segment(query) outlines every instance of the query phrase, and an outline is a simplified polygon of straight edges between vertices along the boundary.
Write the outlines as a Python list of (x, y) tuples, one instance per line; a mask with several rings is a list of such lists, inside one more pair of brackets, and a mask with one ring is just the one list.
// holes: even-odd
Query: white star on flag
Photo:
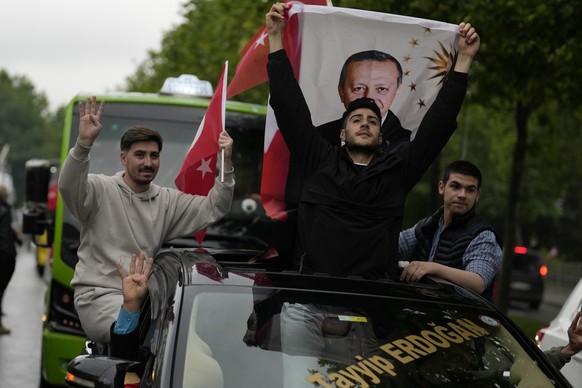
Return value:
[[(236, 95), (248, 89), (267, 81), (268, 79), (266, 68), (268, 52), (268, 32), (265, 24), (263, 24), (243, 49), (241, 52), (241, 59), (236, 67), (236, 72), (232, 82), (228, 85), (227, 98), (230, 99)], [(309, 4), (325, 6), (326, 5), (331, 5), (331, 1), (323, 0), (303, 0), (302, 4)], [(282, 1), (287, 3), (287, 0)]]
[(201, 162), (200, 166), (197, 169), (198, 172), (199, 170), (202, 174), (202, 179), (204, 179), (207, 172), (208, 173), (212, 173), (213, 175), (213, 170), (211, 169), (210, 164), (212, 160), (212, 158), (208, 158), (210, 159), (202, 159)]
[(255, 42), (255, 49), (259, 46), (265, 46), (265, 40), (268, 36), (268, 33), (264, 32), (264, 33), (259, 36), (259, 37)]

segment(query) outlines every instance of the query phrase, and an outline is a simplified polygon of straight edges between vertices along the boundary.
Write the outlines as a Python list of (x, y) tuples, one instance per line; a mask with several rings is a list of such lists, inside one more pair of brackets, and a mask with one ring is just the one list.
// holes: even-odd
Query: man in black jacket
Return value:
[[(368, 50), (354, 53), (345, 61), (340, 73), (338, 85), (338, 95), (345, 108), (348, 109), (349, 103), (358, 98), (367, 97), (373, 99), (381, 110), (381, 139), (380, 146), (383, 151), (391, 152), (403, 143), (409, 143), (411, 135), (411, 131), (402, 127), (400, 120), (390, 109), (402, 82), (403, 72), (401, 64), (392, 55), (376, 50)], [(293, 157), (291, 157), (286, 185), (285, 200), (288, 212), (297, 208), (303, 184), (303, 176)], [(323, 124), (316, 128), (325, 140), (335, 146), (341, 146), (340, 133), (343, 126), (342, 118), (337, 119)]]
[(1, 324), (3, 315), (2, 305), (4, 293), (10, 281), (15, 269), (16, 259), (17, 254), (16, 247), (16, 237), (15, 232), (12, 227), (12, 210), (10, 205), (6, 202), (7, 196), (6, 188), (0, 185), (0, 335), (8, 334), (12, 331)]
[(283, 47), (283, 32), (285, 25), (285, 11), (290, 4), (276, 3), (266, 16), (270, 50), (268, 66), (270, 85), (270, 103), (274, 111), (280, 130), (292, 156), (299, 166), (305, 178), (299, 205), (297, 235), (293, 254), (296, 268), (305, 273), (322, 272), (337, 276), (357, 275), (369, 278), (396, 277), (397, 267), (396, 254), (406, 195), (418, 181), (456, 129), (456, 118), (465, 95), (467, 75), (471, 62), (479, 47), (480, 41), (475, 29), (464, 23), (459, 24), (460, 39), (458, 55), (454, 70), (424, 118), (413, 142), (404, 145), (395, 152), (387, 153), (380, 150), (380, 119), (377, 105), (368, 98), (356, 100), (344, 114), (344, 127), (341, 132), (341, 138), (346, 144), (341, 148), (332, 146), (319, 135), (313, 126), (310, 113)]
[(413, 227), (401, 232), (399, 238), (399, 261), (410, 261), (401, 274), (401, 281), (417, 281), (427, 275), (434, 275), (466, 287), (490, 299), (492, 282), (500, 267), (502, 256), (501, 241), (492, 225), (483, 217), (476, 213), (475, 209), (480, 195), (482, 176), (479, 168), (469, 161), (459, 160), (453, 162), (446, 167), (442, 180), (438, 184), (439, 193), (443, 196), (444, 205), (431, 216), (421, 220)]

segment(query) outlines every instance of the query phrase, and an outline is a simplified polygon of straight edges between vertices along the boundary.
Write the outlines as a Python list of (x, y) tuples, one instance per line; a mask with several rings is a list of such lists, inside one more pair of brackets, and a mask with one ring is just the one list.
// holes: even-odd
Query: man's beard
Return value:
[[(156, 170), (152, 168), (143, 168), (139, 169), (137, 174), (130, 176), (135, 183), (142, 186), (146, 186), (150, 184), (153, 181), (157, 174)], [(139, 174), (142, 172), (149, 172), (153, 174), (151, 178), (141, 178)]]
[(351, 143), (347, 141), (346, 140), (345, 145), (346, 149), (353, 153), (365, 155), (370, 155), (374, 154), (379, 147), (379, 144), (360, 145)]

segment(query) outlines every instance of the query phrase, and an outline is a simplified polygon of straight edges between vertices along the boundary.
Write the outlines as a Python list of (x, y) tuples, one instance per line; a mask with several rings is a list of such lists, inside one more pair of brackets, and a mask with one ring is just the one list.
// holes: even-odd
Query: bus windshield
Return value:
[[(125, 130), (137, 124), (153, 128), (159, 131), (163, 139), (160, 168), (154, 182), (162, 187), (175, 187), (174, 182), (205, 113), (206, 109), (202, 107), (144, 104), (108, 102), (101, 120), (103, 128), (91, 151), (90, 172), (111, 175), (123, 169), (120, 160), (120, 139)], [(235, 198), (245, 197), (255, 193), (259, 193), (262, 161), (263, 136), (265, 117), (253, 114), (228, 111), (226, 117), (226, 129), (234, 140), (233, 155), (233, 163), (236, 167), (238, 178), (235, 189)], [(76, 110), (73, 116), (70, 144), (74, 146), (78, 132), (79, 116)]]

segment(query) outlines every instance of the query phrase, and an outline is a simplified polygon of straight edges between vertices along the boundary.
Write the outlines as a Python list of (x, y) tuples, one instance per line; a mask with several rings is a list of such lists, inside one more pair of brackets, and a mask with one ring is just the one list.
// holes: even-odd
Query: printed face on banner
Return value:
[(437, 94), (447, 73), (451, 70), (456, 52), (457, 25), (429, 20), (366, 11), (334, 12), (324, 7), (305, 7), (302, 16), (302, 47), (300, 77), (300, 84), (312, 114), (313, 123), (317, 126), (340, 118), (350, 100), (360, 97), (373, 98), (380, 108), (384, 118), (390, 109), (399, 119), (403, 127), (414, 133)]
[[(372, 51), (360, 52), (355, 54), (346, 61), (342, 70), (338, 87), (338, 91), (340, 99), (346, 109), (353, 100), (364, 97), (374, 99), (381, 111), (382, 117), (386, 116), (396, 96), (402, 77), (401, 66), (394, 61), (382, 59), (376, 59), (372, 54), (381, 52)], [(371, 54), (364, 57), (367, 52)]]

